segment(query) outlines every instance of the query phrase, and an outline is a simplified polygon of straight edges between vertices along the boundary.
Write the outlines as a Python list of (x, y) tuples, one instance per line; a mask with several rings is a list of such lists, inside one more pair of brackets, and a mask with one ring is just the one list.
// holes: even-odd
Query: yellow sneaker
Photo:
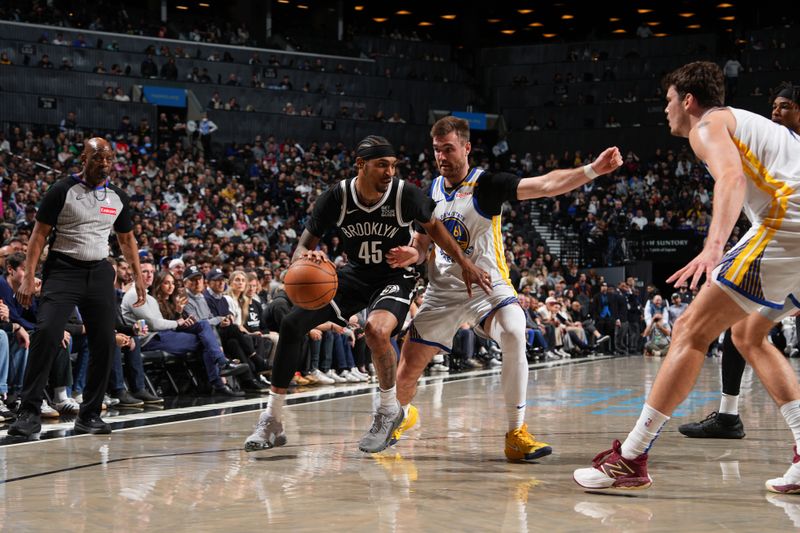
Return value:
[(417, 409), (413, 405), (409, 405), (408, 412), (400, 426), (395, 430), (389, 443), (389, 446), (396, 444), (400, 439), (404, 432), (414, 427), (417, 423), (419, 418)]
[(508, 460), (514, 462), (534, 460), (551, 454), (553, 449), (546, 443), (536, 441), (534, 436), (527, 432), (527, 424), (523, 424), (522, 426), (506, 434), (505, 439), (505, 454)]

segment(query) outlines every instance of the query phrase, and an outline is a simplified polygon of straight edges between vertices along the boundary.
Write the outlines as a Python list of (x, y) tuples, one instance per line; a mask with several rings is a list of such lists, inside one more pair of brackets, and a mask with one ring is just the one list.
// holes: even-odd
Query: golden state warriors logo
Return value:
[(458, 217), (452, 216), (447, 216), (442, 219), (442, 223), (453, 236), (466, 255), (470, 255), (474, 249), (470, 245), (470, 236), (469, 231), (465, 224)]

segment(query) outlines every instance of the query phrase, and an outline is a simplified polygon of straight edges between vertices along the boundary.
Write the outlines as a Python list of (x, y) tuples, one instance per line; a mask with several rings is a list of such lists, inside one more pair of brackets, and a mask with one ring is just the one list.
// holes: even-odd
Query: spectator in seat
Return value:
[[(163, 316), (158, 301), (152, 294), (158, 291), (170, 298), (171, 292), (167, 287), (153, 287), (155, 272), (154, 263), (145, 261), (141, 265), (143, 279), (145, 286), (151, 288), (144, 305), (140, 307), (132, 307), (137, 298), (135, 287), (124, 294), (121, 307), (126, 324), (131, 325), (138, 320), (145, 320), (149, 332), (142, 337), (142, 350), (147, 351), (161, 350), (177, 355), (201, 351), (209, 382), (213, 388), (213, 393), (233, 397), (241, 397), (244, 393), (233, 390), (222, 381), (222, 377), (246, 372), (246, 366), (233, 364), (224, 355), (221, 347), (209, 323), (192, 316), (168, 319)], [(160, 282), (169, 279), (174, 285), (174, 280), (170, 274), (163, 274)]]

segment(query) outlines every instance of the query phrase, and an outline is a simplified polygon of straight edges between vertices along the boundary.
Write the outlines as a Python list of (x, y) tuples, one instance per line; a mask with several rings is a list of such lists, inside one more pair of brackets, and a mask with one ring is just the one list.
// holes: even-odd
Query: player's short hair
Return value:
[(665, 92), (673, 85), (682, 99), (687, 94), (691, 94), (702, 108), (709, 108), (723, 106), (725, 99), (725, 89), (724, 76), (721, 68), (716, 63), (705, 61), (696, 61), (682, 66), (668, 74), (663, 81), (663, 85)]
[(447, 135), (454, 130), (463, 143), (469, 142), (470, 138), (470, 130), (468, 121), (454, 116), (448, 116), (440, 119), (432, 126), (430, 133), (431, 137), (443, 136)]

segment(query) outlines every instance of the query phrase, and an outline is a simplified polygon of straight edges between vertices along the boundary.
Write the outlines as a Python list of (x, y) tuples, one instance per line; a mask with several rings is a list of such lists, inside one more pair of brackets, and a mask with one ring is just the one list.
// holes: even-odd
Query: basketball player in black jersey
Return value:
[[(478, 268), (465, 256), (458, 244), (439, 219), (432, 217), (435, 203), (418, 188), (395, 177), (396, 152), (385, 138), (370, 135), (359, 143), (356, 152), (357, 176), (334, 185), (318, 198), (292, 259), (306, 258), (321, 263), (328, 260), (324, 253), (315, 250), (320, 240), (327, 231), (337, 227), (350, 263), (338, 271), (339, 288), (331, 303), (319, 310), (309, 311), (297, 307), (282, 321), (272, 376), (271, 395), (254, 431), (246, 440), (245, 451), (254, 451), (285, 445), (286, 438), (282, 425), (282, 410), (290, 380), (300, 365), (302, 337), (315, 326), (330, 321), (345, 326), (352, 314), (367, 308), (366, 341), (371, 350), (380, 388), (380, 403), (375, 413), (372, 426), (359, 442), (359, 449), (369, 453), (379, 452), (387, 446), (393, 432), (405, 417), (395, 395), (396, 357), (390, 339), (401, 327), (408, 311), (415, 287), (416, 274), (409, 266), (416, 261), (416, 254), (408, 254), (411, 238), (410, 225), (416, 222), (461, 266), (468, 293), (474, 283), (487, 292), (492, 291), (489, 274)], [(397, 256), (411, 256), (410, 260), (398, 260)]]

